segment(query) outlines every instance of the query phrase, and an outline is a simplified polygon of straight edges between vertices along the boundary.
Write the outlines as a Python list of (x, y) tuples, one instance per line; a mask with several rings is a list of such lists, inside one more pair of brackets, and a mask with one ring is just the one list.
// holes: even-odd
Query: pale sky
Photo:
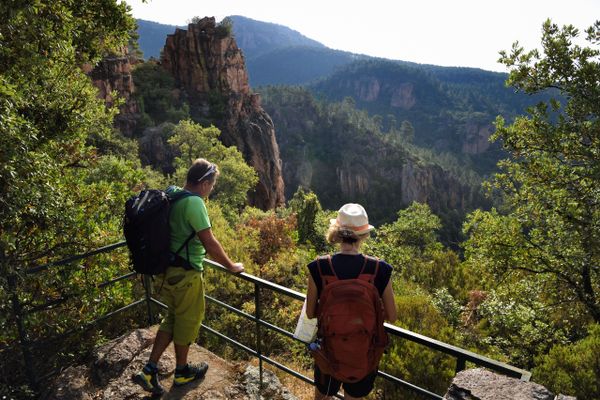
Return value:
[(600, 17), (600, 0), (362, 0), (210, 0), (147, 0), (145, 4), (140, 0), (125, 0), (133, 9), (133, 17), (173, 25), (184, 25), (195, 16), (214, 16), (218, 22), (228, 15), (240, 15), (256, 20), (284, 25), (331, 48), (367, 55), (434, 65), (475, 67), (493, 71), (507, 72), (505, 67), (497, 63), (499, 50), (509, 50), (513, 42), (518, 40), (527, 49), (539, 47), (542, 23), (548, 18), (559, 25), (572, 24), (582, 32)]

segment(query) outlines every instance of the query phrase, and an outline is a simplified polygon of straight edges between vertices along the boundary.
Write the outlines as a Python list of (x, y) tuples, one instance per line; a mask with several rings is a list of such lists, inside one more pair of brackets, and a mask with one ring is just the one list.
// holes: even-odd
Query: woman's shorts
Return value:
[(164, 275), (157, 276), (154, 283), (158, 296), (169, 308), (167, 314), (161, 323), (159, 330), (173, 334), (173, 342), (178, 345), (188, 345), (196, 341), (205, 312), (204, 286), (203, 273), (195, 270), (188, 270), (178, 267), (169, 267)]
[(344, 392), (353, 397), (363, 397), (367, 395), (372, 391), (377, 374), (377, 370), (367, 376), (360, 381), (355, 383), (344, 383), (326, 374), (322, 374), (317, 365), (315, 363), (314, 368), (314, 378), (315, 384), (320, 393), (324, 395), (331, 396), (335, 395), (343, 384)]

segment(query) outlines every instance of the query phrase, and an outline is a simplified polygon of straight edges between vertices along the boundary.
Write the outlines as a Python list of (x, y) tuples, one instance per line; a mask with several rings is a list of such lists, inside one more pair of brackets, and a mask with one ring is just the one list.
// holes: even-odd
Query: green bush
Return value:
[(536, 359), (537, 367), (533, 369), (532, 376), (535, 381), (544, 385), (554, 392), (575, 396), (580, 400), (591, 400), (600, 399), (600, 324), (594, 324), (589, 327), (589, 336), (577, 342), (571, 344), (554, 346), (547, 355), (542, 355)]

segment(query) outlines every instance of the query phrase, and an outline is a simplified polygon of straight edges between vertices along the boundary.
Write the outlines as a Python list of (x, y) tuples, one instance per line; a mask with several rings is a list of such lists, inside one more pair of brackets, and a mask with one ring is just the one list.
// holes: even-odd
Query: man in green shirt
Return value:
[(196, 234), (178, 254), (191, 265), (187, 268), (176, 266), (170, 266), (163, 276), (159, 276), (156, 281), (161, 287), (160, 292), (161, 299), (169, 306), (168, 313), (159, 327), (149, 360), (141, 372), (134, 376), (134, 381), (150, 392), (161, 395), (164, 391), (157, 377), (159, 359), (172, 340), (175, 348), (176, 366), (173, 385), (180, 386), (204, 377), (208, 368), (207, 364), (203, 362), (197, 365), (189, 364), (187, 360), (190, 345), (196, 340), (204, 315), (204, 293), (203, 262), (205, 255), (209, 254), (213, 260), (223, 265), (232, 272), (239, 273), (244, 270), (243, 264), (232, 262), (212, 232), (210, 222), (204, 200), (212, 191), (219, 172), (217, 166), (204, 159), (196, 159), (188, 171), (184, 189), (172, 186), (167, 190), (167, 194), (174, 194), (182, 190), (186, 190), (196, 195), (186, 197), (174, 203), (171, 208), (169, 220), (171, 235), (170, 249), (174, 252), (184, 244), (193, 230)]

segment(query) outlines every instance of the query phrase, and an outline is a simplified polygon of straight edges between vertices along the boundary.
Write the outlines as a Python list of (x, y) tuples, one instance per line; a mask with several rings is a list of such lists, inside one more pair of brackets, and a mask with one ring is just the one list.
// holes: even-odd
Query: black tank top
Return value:
[[(363, 266), (365, 258), (362, 254), (354, 255), (337, 253), (332, 256), (332, 262), (335, 273), (339, 279), (356, 279), (358, 276)], [(391, 265), (382, 260), (379, 260), (379, 269), (374, 283), (381, 297), (390, 279), (393, 268)], [(318, 297), (320, 297), (322, 288), (322, 284), (316, 260), (308, 264), (309, 271), (316, 285), (318, 292)], [(320, 260), (322, 275), (334, 275), (327, 260)], [(369, 260), (365, 268), (365, 273), (374, 273), (376, 264), (374, 260)]]

